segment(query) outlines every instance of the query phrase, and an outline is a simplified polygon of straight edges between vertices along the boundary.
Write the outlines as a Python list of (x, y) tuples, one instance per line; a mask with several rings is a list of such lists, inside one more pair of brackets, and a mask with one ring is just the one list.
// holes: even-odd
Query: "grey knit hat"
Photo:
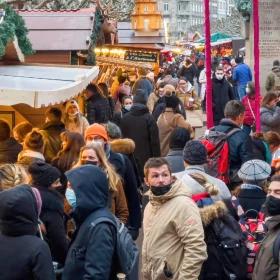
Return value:
[(249, 182), (260, 181), (266, 180), (271, 174), (271, 168), (269, 164), (264, 161), (256, 159), (254, 160), (250, 160), (244, 163), (241, 167), (238, 173), (239, 178), (245, 182)]

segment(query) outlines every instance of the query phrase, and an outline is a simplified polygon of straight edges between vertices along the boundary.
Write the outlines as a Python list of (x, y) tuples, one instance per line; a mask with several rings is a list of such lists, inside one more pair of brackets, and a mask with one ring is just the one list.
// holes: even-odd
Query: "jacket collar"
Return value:
[(177, 149), (179, 150), (169, 150), (167, 157), (168, 156), (182, 156), (183, 154), (183, 150), (179, 149), (181, 150)]
[(205, 172), (204, 166), (202, 165), (192, 165), (185, 168), (185, 169), (187, 172), (190, 171), (192, 172), (195, 171)]
[(267, 219), (266, 224), (268, 228), (269, 231), (274, 229), (275, 228), (280, 227), (280, 215), (275, 215), (277, 216), (272, 216)]

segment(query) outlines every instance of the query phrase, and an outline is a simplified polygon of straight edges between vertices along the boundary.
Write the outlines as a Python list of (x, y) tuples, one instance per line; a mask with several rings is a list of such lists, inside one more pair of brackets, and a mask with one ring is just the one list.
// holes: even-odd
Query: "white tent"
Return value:
[(0, 105), (5, 105), (10, 106), (22, 103), (29, 105), (36, 108), (57, 104), (65, 101), (75, 96), (85, 89), (88, 84), (98, 76), (99, 68), (97, 67), (89, 67), (53, 66), (42, 65), (0, 65)]

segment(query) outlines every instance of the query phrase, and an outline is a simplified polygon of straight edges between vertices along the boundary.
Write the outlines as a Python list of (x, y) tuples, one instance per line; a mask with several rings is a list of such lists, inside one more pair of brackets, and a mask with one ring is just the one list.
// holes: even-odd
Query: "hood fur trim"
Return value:
[(133, 153), (135, 149), (135, 143), (132, 139), (126, 138), (122, 139), (112, 140), (114, 141), (110, 142), (111, 150), (116, 153), (121, 153), (126, 154), (128, 155)]
[(213, 204), (209, 206), (205, 206), (205, 207), (199, 209), (203, 225), (206, 226), (208, 226), (214, 219), (219, 218), (225, 215), (227, 212), (228, 211), (226, 206), (223, 201), (218, 201)]

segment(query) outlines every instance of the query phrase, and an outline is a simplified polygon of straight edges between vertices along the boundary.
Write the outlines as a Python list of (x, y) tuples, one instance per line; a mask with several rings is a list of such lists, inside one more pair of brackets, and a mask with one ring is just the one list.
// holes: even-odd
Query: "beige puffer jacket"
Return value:
[[(188, 189), (182, 182), (176, 181), (169, 192), (165, 195), (156, 197), (150, 193), (150, 201), (145, 208), (143, 226), (144, 224), (144, 238), (142, 250), (142, 259), (143, 279), (148, 280), (163, 280), (167, 279), (178, 280), (197, 280), (199, 276), (202, 264), (207, 257), (207, 253), (206, 245), (204, 241), (204, 232), (198, 208), (195, 203), (191, 200)], [(168, 278), (164, 272), (164, 268), (173, 274), (173, 278)]]

